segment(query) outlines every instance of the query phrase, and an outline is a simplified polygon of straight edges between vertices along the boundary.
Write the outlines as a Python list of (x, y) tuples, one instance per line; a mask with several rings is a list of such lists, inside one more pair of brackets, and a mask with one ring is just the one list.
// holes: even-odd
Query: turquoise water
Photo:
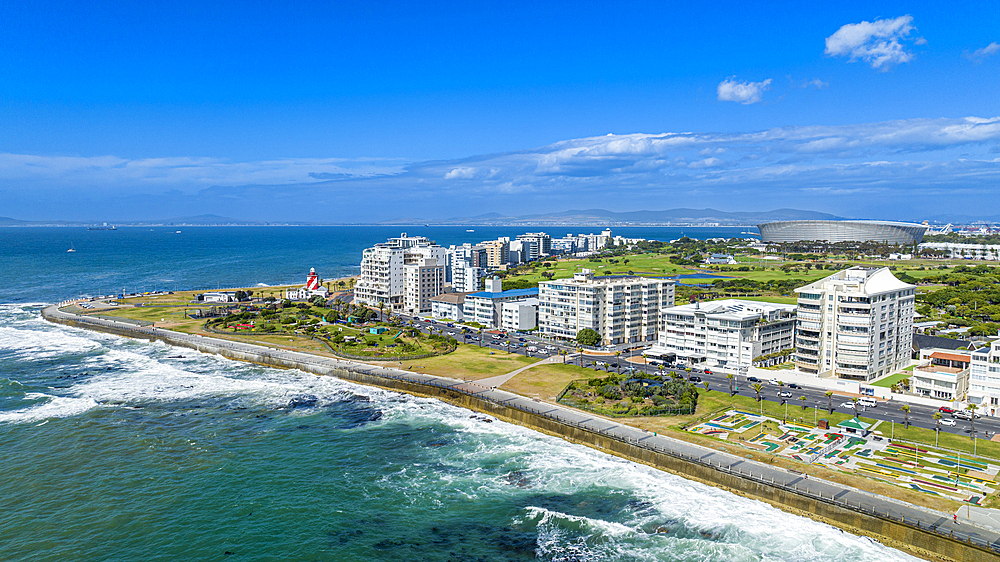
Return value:
[[(0, 558), (6, 561), (123, 561), (224, 560), (287, 561), (522, 561), (660, 560), (879, 561), (913, 560), (900, 552), (752, 501), (499, 421), (487, 423), (453, 406), (290, 370), (262, 368), (155, 343), (132, 340), (50, 324), (38, 316), (48, 285), (18, 303), (0, 306)], [(128, 275), (95, 266), (94, 275)]]

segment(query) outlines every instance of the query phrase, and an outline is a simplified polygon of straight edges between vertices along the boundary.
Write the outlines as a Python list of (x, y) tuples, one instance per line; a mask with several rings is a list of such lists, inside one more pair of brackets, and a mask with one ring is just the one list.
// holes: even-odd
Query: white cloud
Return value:
[(905, 48), (903, 42), (914, 28), (912, 16), (905, 15), (892, 19), (877, 19), (873, 22), (864, 21), (854, 24), (846, 24), (825, 40), (825, 54), (834, 57), (849, 56), (851, 62), (861, 60), (866, 62), (874, 69), (886, 71), (894, 65), (909, 62), (915, 56)]
[(444, 175), (444, 179), (472, 179), (475, 175), (476, 169), (468, 167), (459, 167), (451, 170)]
[(965, 53), (966, 58), (977, 61), (980, 61), (1000, 52), (1000, 45), (996, 42), (991, 42), (990, 44), (980, 49), (974, 51), (970, 53), (968, 52)]
[(772, 79), (767, 79), (760, 82), (738, 82), (731, 78), (720, 83), (717, 88), (718, 101), (729, 101), (738, 102), (746, 105), (761, 101), (761, 96), (763, 92), (769, 90)]
[(824, 89), (829, 87), (829, 83), (821, 80), (817, 78), (806, 82), (803, 84), (803, 88), (807, 88), (812, 86), (818, 89)]

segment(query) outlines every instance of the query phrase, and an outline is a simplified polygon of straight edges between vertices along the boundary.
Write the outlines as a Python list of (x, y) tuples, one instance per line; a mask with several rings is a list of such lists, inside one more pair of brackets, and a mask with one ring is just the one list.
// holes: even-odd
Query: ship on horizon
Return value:
[(108, 223), (104, 223), (103, 225), (97, 226), (88, 226), (87, 229), (90, 230), (98, 231), (109, 230), (113, 230), (111, 231), (117, 230), (116, 226), (112, 225), (108, 225)]

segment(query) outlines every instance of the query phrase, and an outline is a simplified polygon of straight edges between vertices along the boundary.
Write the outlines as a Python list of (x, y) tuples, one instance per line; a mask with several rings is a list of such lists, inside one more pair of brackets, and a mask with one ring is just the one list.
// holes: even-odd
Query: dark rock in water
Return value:
[(291, 409), (309, 407), (315, 406), (318, 401), (318, 397), (311, 395), (299, 395), (291, 398), (287, 406), (287, 408)]
[(475, 414), (470, 416), (470, 419), (472, 419), (486, 423), (491, 423), (495, 420), (493, 418), (483, 415), (477, 415)]
[(426, 443), (425, 446), (430, 447), (442, 447), (448, 445), (449, 443), (448, 441), (440, 440), (438, 441), (431, 441)]
[(515, 470), (507, 474), (503, 479), (509, 484), (521, 488), (525, 488), (529, 486), (531, 482), (529, 477), (519, 470)]
[(343, 421), (338, 425), (342, 429), (352, 429), (383, 418), (383, 412), (379, 410), (373, 410), (366, 408), (348, 408), (346, 409), (337, 409), (328, 413), (332, 417)]
[(654, 507), (652, 503), (648, 501), (635, 499), (631, 499), (626, 503), (625, 510), (632, 511), (644, 511), (652, 509)]

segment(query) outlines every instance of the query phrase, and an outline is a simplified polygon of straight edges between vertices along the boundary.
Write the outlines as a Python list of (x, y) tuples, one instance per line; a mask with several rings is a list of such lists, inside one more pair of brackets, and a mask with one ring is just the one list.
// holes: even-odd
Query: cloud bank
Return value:
[(966, 57), (972, 60), (979, 61), (994, 55), (1000, 52), (1000, 45), (996, 42), (992, 42), (984, 47), (969, 53), (965, 53)]
[(746, 210), (794, 207), (851, 216), (912, 219), (953, 209), (967, 214), (971, 200), (978, 213), (1000, 213), (1000, 116), (904, 120), (839, 126), (785, 127), (745, 133), (676, 133), (608, 135), (566, 140), (531, 149), (452, 160), (403, 163), (388, 160), (288, 159), (253, 162), (230, 162), (198, 157), (131, 160), (111, 156), (77, 157), (0, 154), (0, 216), (106, 220), (156, 218), (212, 212), (245, 219), (345, 222), (370, 222), (403, 217), (443, 218), (496, 212), (526, 214), (586, 206), (616, 210), (656, 209), (686, 206)]
[[(904, 45), (911, 31), (915, 29), (912, 16), (906, 15), (891, 19), (877, 19), (873, 22), (863, 21), (859, 23), (844, 25), (825, 40), (825, 54), (834, 57), (848, 56), (851, 63), (860, 60), (868, 63), (875, 70), (886, 71), (895, 65), (911, 61), (915, 57)], [(917, 40), (919, 44), (927, 43), (921, 39)]]

